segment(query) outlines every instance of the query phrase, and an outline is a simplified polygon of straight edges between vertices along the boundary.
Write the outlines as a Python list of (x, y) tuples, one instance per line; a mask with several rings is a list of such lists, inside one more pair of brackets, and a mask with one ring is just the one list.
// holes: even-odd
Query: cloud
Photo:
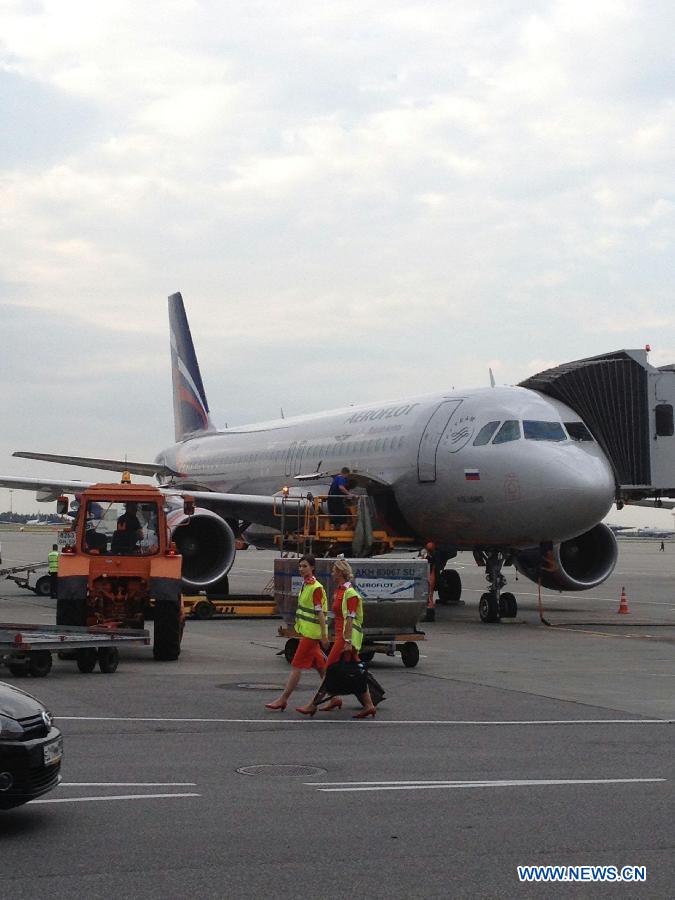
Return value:
[[(4, 300), (25, 323), (15, 340), (63, 318), (82, 364), (91, 371), (104, 344), (119, 355), (128, 344), (152, 368), (165, 351), (165, 295), (183, 289), (210, 392), (223, 421), (265, 418), (290, 405), (294, 411), (460, 384), (485, 383), (490, 359), (500, 382), (514, 383), (548, 365), (651, 341), (662, 356), (675, 347), (671, 297), (675, 210), (671, 187), (675, 150), (671, 6), (659, 0), (648, 11), (634, 0), (479, 4), (367, 0), (363, 2), (214, 4), (183, 0), (140, 6), (126, 0), (100, 8), (73, 0), (8, 3), (0, 13), (0, 108), (12, 121), (13, 140), (0, 158), (0, 277)], [(294, 378), (306, 339), (316, 348), (303, 383)], [(335, 345), (348, 347), (349, 362), (335, 390)], [(168, 395), (168, 386), (152, 380), (152, 390)]]

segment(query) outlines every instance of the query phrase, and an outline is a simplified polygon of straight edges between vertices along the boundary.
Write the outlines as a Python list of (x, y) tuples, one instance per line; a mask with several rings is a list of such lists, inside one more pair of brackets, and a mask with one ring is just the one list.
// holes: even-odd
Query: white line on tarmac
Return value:
[(64, 803), (116, 801), (179, 798), (191, 798), (200, 797), (201, 795), (197, 793), (168, 793), (164, 794), (152, 794), (99, 796), (70, 798), (62, 798), (31, 801), (31, 805), (40, 804), (49, 804)]
[(59, 787), (187, 787), (196, 786), (196, 783), (157, 783), (113, 782), (61, 782)]
[[(430, 789), (450, 789), (546, 786), (579, 785), (595, 785), (649, 783), (666, 782), (666, 778), (634, 778), (632, 779), (589, 779), (521, 780), (477, 781), (460, 781), (378, 782), (332, 783), (304, 783), (309, 786), (316, 786), (320, 792), (356, 792), (391, 791)], [(327, 786), (332, 784), (345, 786)]]
[[(392, 720), (374, 719), (368, 722), (368, 727), (380, 726), (415, 725), (478, 726), (529, 726), (552, 725), (606, 725), (610, 724), (623, 725), (658, 725), (675, 724), (675, 719), (589, 719), (567, 720)], [(173, 723), (253, 724), (308, 725), (339, 725), (350, 724), (362, 728), (364, 723), (346, 719), (295, 719), (272, 716), (261, 718), (167, 718), (145, 717), (84, 717), (59, 715), (57, 721), (154, 723), (158, 722)]]

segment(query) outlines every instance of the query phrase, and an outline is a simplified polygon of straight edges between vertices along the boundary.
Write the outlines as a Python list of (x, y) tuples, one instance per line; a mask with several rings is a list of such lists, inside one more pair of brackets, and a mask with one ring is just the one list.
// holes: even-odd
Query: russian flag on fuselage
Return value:
[(465, 480), (470, 481), (476, 481), (480, 480), (480, 471), (475, 468), (464, 468), (464, 474)]

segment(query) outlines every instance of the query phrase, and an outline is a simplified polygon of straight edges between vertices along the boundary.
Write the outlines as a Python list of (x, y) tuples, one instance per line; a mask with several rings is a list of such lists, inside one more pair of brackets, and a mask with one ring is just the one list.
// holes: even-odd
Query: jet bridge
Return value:
[(605, 452), (614, 470), (617, 487), (617, 500), (637, 500), (649, 497), (675, 497), (675, 443), (673, 409), (675, 404), (675, 364), (656, 368), (650, 365), (646, 350), (621, 350), (604, 355), (567, 363), (535, 375), (521, 382), (520, 386), (545, 394), (563, 402), (577, 412)]

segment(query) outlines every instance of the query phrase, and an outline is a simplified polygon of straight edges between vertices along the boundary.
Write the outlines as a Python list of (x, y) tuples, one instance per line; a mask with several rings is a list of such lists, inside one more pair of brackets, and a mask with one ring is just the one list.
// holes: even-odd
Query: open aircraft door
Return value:
[(449, 400), (441, 402), (429, 419), (421, 436), (418, 452), (418, 481), (423, 482), (434, 482), (436, 478), (436, 464), (437, 452), (442, 436), (463, 400)]

